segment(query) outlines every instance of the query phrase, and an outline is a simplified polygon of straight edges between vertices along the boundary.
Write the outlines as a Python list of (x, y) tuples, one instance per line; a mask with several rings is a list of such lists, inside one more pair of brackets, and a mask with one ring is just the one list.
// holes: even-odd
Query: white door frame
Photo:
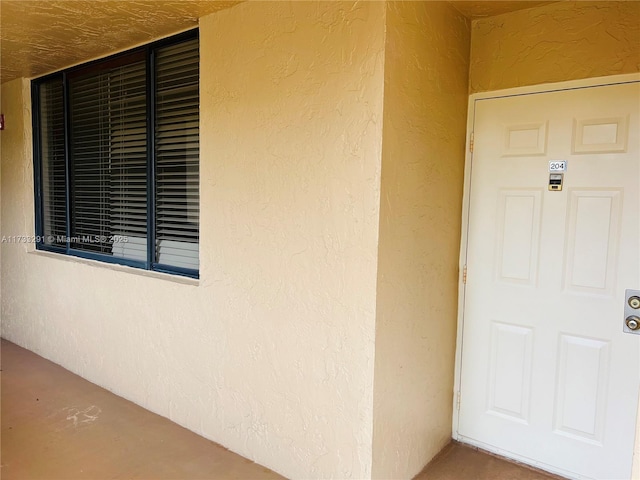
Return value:
[[(454, 439), (461, 439), (458, 432), (459, 424), (459, 405), (460, 399), (464, 317), (465, 287), (464, 281), (465, 277), (464, 269), (467, 262), (468, 231), (470, 202), (470, 192), (472, 168), (472, 154), (471, 150), (473, 129), (475, 116), (475, 100), (506, 97), (520, 95), (618, 84), (634, 81), (640, 81), (640, 73), (616, 75), (521, 87), (473, 94), (469, 96), (465, 158), (462, 220), (459, 267), (457, 331), (456, 343), (453, 412), (452, 429)], [(640, 480), (640, 435), (636, 435), (633, 463), (632, 478)], [(489, 450), (496, 454), (508, 456), (517, 460), (519, 459), (512, 454), (507, 455), (500, 449), (491, 449), (482, 444), (482, 448)], [(562, 474), (566, 472), (559, 470), (555, 473)]]

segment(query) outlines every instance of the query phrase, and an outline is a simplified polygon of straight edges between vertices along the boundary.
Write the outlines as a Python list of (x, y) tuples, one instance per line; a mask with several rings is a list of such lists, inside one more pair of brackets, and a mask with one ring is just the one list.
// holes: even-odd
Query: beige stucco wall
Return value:
[(640, 71), (640, 1), (571, 1), (555, 3), (473, 21), (470, 75), (470, 92), (488, 91), (520, 86), (635, 72)]
[(457, 302), (457, 287), (466, 121), (470, 32), (468, 20), (445, 2), (393, 2), (388, 5), (385, 62), (385, 89), (377, 299), (376, 346), (374, 393), (374, 456), (373, 477), (380, 479), (412, 478), (451, 438), (451, 430)]
[[(374, 339), (382, 115), (385, 4), (381, 3), (249, 2), (201, 19), (201, 280), (196, 284), (146, 276), (141, 271), (35, 252), (25, 245), (2, 245), (3, 294), (1, 335), (139, 404), (291, 478), (367, 478), (371, 471)], [(29, 97), (19, 80), (2, 85), (2, 110), (9, 126), (2, 134), (2, 218), (4, 235), (33, 234), (33, 193)]]
[[(1, 160), (4, 153), (9, 154), (10, 151), (15, 148), (15, 145), (11, 145), (3, 144), (2, 140), (4, 133), (4, 131), (0, 133), (0, 239), (3, 231), (2, 221), (3, 217), (2, 212), (3, 207), (2, 196), (2, 164)], [(3, 243), (0, 241), (0, 332), (1, 334), (2, 316), (2, 259)], [(9, 100), (3, 102), (2, 97), (5, 89), (0, 89), (0, 111), (2, 111), (2, 105), (6, 105), (12, 111), (16, 111), (16, 106)], [(20, 95), (17, 100), (19, 105), (22, 106), (22, 96)], [(13, 134), (9, 136), (16, 139), (21, 136)], [(1, 58), (1, 51), (0, 56)]]
[[(30, 98), (30, 84), (25, 80), (18, 79), (2, 85), (0, 92), (0, 110), (5, 116), (5, 130), (0, 132), (0, 239), (4, 236), (29, 232), (33, 236), (33, 181), (31, 165), (25, 162), (31, 161), (30, 151), (31, 133), (30, 109), (22, 100)], [(13, 278), (4, 270), (13, 251), (24, 252), (25, 244), (20, 247), (5, 242), (0, 240), (0, 306), (11, 292), (4, 289), (13, 285)], [(0, 328), (9, 317), (5, 315), (5, 309), (0, 307)], [(22, 301), (28, 300), (28, 295), (20, 295)]]

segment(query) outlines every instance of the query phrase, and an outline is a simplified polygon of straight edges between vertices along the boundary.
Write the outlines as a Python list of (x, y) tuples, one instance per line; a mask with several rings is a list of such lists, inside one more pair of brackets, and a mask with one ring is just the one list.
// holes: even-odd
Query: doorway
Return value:
[(466, 203), (462, 257), (465, 273), (461, 289), (457, 379), (458, 395), (454, 417), (454, 434), (457, 439), (567, 477), (600, 479), (631, 478), (640, 377), (640, 336), (623, 332), (625, 289), (640, 288), (640, 77), (620, 77), (478, 95), (471, 98), (470, 125), (473, 133), (472, 150), (467, 166)]

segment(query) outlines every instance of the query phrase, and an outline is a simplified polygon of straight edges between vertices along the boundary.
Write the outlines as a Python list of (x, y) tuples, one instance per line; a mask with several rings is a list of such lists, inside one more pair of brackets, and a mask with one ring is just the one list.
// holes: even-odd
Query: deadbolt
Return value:
[(626, 325), (630, 330), (634, 331), (640, 329), (640, 317), (631, 315), (633, 316), (626, 317)]
[(623, 332), (627, 334), (640, 335), (640, 290), (626, 289), (625, 293), (624, 312), (622, 316), (623, 322)]

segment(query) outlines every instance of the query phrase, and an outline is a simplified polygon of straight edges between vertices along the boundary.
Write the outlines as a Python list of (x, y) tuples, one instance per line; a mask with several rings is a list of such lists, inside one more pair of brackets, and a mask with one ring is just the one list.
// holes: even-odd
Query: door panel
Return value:
[[(460, 438), (547, 469), (575, 477), (606, 479), (630, 477), (638, 400), (640, 337), (622, 333), (624, 288), (640, 288), (640, 255), (638, 247), (640, 215), (639, 82), (476, 100), (469, 215), (461, 377), (461, 391), (458, 430)], [(549, 160), (567, 160), (561, 191), (549, 191)]]

